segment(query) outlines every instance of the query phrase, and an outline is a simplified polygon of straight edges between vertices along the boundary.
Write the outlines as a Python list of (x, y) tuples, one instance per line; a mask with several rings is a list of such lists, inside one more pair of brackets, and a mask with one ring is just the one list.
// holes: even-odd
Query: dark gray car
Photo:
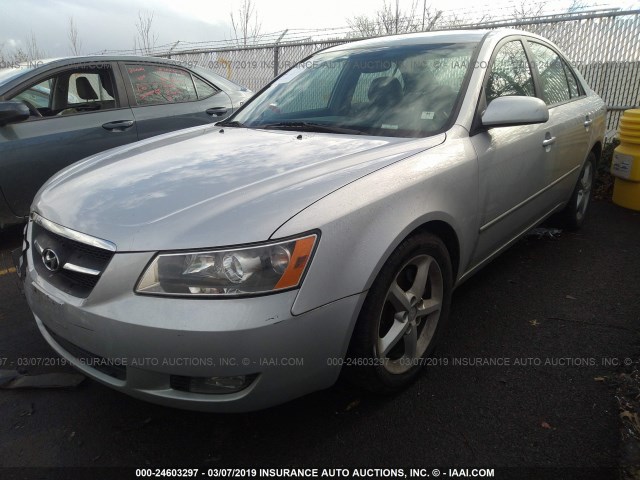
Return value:
[(149, 57), (123, 56), (116, 57), (94, 56), (49, 60), (11, 66), (0, 71), (0, 228), (24, 221), (35, 193), (51, 175), (73, 162), (108, 149), (167, 132), (219, 121), (229, 115), (253, 94), (249, 90), (211, 72), (197, 67), (189, 67), (179, 62)]

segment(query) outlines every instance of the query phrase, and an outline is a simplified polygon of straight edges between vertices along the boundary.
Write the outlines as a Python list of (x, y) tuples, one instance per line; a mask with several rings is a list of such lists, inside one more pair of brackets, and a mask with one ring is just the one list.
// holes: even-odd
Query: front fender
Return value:
[(318, 228), (322, 233), (315, 255), (292, 308), (292, 314), (298, 315), (338, 299), (363, 292), (370, 287), (386, 260), (403, 239), (420, 226), (435, 220), (447, 223), (455, 231), (460, 247), (460, 271), (464, 271), (473, 248), (479, 227), (478, 202), (478, 168), (475, 153), (467, 137), (448, 140), (443, 144), (384, 168), (343, 187), (297, 214), (274, 233), (272, 238), (283, 237)]

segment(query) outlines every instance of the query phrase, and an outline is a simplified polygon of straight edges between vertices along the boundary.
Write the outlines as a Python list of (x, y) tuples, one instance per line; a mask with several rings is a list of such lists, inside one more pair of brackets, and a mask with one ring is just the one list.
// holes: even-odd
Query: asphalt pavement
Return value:
[[(435, 361), (411, 388), (391, 397), (376, 397), (362, 393), (343, 383), (267, 411), (229, 415), (196, 413), (157, 406), (128, 397), (88, 379), (74, 389), (0, 389), (0, 470), (20, 478), (30, 472), (23, 467), (126, 467), (279, 468), (286, 467), (339, 468), (429, 468), (439, 468), (446, 474), (449, 468), (496, 468), (496, 478), (520, 478), (534, 466), (533, 478), (541, 478), (546, 471), (550, 478), (616, 478), (620, 457), (620, 417), (613, 389), (604, 379), (611, 377), (627, 359), (639, 362), (640, 214), (601, 201), (593, 203), (587, 224), (578, 233), (564, 232), (556, 238), (528, 236), (455, 291), (449, 327), (437, 349)], [(0, 233), (0, 363), (0, 369), (20, 368), (26, 374), (73, 371), (68, 367), (26, 365), (33, 359), (57, 357), (41, 337), (11, 270), (8, 249), (20, 244), (20, 229)]]

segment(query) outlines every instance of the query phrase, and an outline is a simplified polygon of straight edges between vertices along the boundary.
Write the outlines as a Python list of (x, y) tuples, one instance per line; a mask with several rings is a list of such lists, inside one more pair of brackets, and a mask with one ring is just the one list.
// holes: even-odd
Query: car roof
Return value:
[[(193, 69), (194, 65), (188, 64), (180, 60), (148, 56), (124, 55), (90, 55), (86, 56), (75, 56), (41, 59), (18, 63), (7, 68), (0, 70), (0, 87), (4, 88), (22, 80), (19, 79), (37, 75), (40, 71), (54, 67), (62, 67), (90, 63), (115, 61), (134, 62), (139, 63), (144, 62), (180, 66)], [(198, 73), (208, 75), (217, 80), (220, 76), (214, 72), (205, 71), (198, 69)], [(239, 91), (246, 88), (231, 81), (227, 81), (231, 84), (236, 86)]]
[(127, 55), (90, 55), (86, 56), (73, 56), (36, 60), (22, 64), (20, 65), (31, 66), (39, 66), (59, 64), (69, 64), (93, 62), (118, 61), (124, 61), (147, 62), (173, 64), (179, 64), (184, 63), (179, 60), (168, 59), (162, 57)]
[(434, 43), (454, 43), (479, 42), (491, 30), (448, 30), (446, 31), (436, 31), (394, 35), (372, 38), (343, 44), (324, 50), (329, 52), (361, 48), (368, 48), (398, 46), (408, 46)]
[(546, 39), (530, 32), (509, 28), (497, 28), (495, 29), (476, 29), (448, 30), (391, 35), (360, 40), (341, 44), (324, 50), (327, 52), (337, 52), (351, 49), (423, 45), (441, 43), (459, 43), (474, 42), (478, 43), (487, 38), (497, 39), (514, 35), (521, 35), (540, 39), (554, 45)]
[(121, 61), (160, 63), (170, 65), (180, 65), (188, 67), (192, 65), (184, 65), (184, 61), (148, 56), (122, 55), (92, 55), (88, 56), (74, 56), (53, 58), (32, 60), (18, 63), (2, 70), (3, 73), (7, 74), (14, 71), (15, 75), (7, 75), (8, 79), (15, 78), (23, 73), (32, 72), (36, 72), (46, 67), (47, 69), (53, 67), (98, 62)]

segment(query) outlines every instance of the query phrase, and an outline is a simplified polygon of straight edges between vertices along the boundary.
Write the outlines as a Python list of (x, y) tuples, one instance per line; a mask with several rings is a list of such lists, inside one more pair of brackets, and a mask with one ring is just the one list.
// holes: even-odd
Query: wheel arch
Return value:
[(430, 233), (438, 237), (445, 244), (451, 260), (453, 281), (456, 281), (459, 269), (460, 259), (460, 246), (457, 233), (451, 225), (445, 221), (441, 220), (430, 220), (417, 227), (397, 243), (399, 244), (407, 238), (419, 233)]

